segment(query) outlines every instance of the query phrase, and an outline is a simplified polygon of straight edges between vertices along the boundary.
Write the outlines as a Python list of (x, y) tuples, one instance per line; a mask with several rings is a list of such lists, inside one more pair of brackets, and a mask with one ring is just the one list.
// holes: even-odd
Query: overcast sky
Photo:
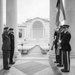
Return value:
[[(49, 8), (50, 4), (49, 6), (49, 0), (17, 0), (17, 17), (18, 23), (20, 23), (21, 25), (21, 23), (26, 21), (27, 19), (31, 19), (36, 17), (45, 18), (49, 18), (49, 12), (50, 6)], [(4, 0), (3, 4), (4, 2), (4, 24), (6, 19), (5, 18), (6, 15), (5, 10), (6, 6), (5, 1), (7, 0)]]

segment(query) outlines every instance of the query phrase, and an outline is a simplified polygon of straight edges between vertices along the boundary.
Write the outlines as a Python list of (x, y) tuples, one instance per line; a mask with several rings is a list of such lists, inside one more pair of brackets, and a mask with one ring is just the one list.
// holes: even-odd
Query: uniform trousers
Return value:
[(60, 48), (59, 53), (59, 64), (62, 65), (63, 65), (63, 52)]
[(9, 57), (9, 52), (11, 51), (4, 51), (3, 49), (3, 68), (7, 68), (8, 67), (8, 63), (9, 59), (8, 61)]
[(56, 62), (59, 62), (59, 55), (57, 51), (58, 51), (56, 47), (55, 49), (55, 56)]
[(9, 62), (12, 63), (13, 61), (14, 49), (11, 49), (10, 51), (10, 55)]
[(63, 51), (63, 60), (64, 68), (65, 70), (69, 70), (70, 72), (70, 51)]

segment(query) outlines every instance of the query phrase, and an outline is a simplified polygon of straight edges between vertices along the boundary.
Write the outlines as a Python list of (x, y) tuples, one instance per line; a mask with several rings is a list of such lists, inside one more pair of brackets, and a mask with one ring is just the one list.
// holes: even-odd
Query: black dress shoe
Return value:
[(15, 64), (15, 62), (10, 62), (12, 63), (8, 63), (11, 64)]
[(60, 70), (63, 72), (69, 72), (69, 70), (63, 69)]
[(9, 68), (11, 67), (5, 67), (2, 69), (7, 70), (11, 69)]
[(60, 64), (56, 65), (59, 67), (63, 67), (64, 66)]

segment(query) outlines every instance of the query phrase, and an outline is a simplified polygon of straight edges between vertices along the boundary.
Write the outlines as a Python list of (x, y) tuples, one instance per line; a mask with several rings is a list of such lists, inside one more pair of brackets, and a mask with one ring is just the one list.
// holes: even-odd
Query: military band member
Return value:
[(10, 48), (10, 55), (9, 64), (14, 64), (16, 62), (13, 62), (14, 50), (14, 35), (13, 28), (10, 28), (9, 31), (10, 43), (11, 41)]
[(3, 69), (8, 70), (9, 70), (10, 66), (9, 68), (8, 62), (10, 49), (10, 39), (8, 33), (8, 27), (5, 27), (3, 32), (2, 37), (3, 44), (2, 45), (3, 57)]
[(63, 25), (64, 29), (64, 33), (62, 38), (61, 45), (63, 53), (63, 64), (64, 68), (60, 70), (63, 72), (69, 72), (70, 70), (70, 54), (71, 48), (70, 43), (71, 35), (69, 31), (68, 32), (69, 26), (70, 25)]

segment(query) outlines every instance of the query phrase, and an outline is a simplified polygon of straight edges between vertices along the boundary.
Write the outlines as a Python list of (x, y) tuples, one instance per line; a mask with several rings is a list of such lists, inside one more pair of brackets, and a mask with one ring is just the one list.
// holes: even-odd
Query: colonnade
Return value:
[[(74, 30), (75, 26), (75, 8), (74, 10), (75, 4), (75, 0), (64, 0), (65, 5), (64, 3), (65, 6), (66, 18), (65, 24), (69, 24), (70, 25), (70, 29), (69, 30), (71, 33), (72, 38), (71, 39), (71, 43), (70, 41), (72, 49), (71, 54), (71, 55), (75, 56), (75, 45), (74, 47), (75, 43), (75, 28)], [(17, 37), (18, 39), (17, 32), (17, 0), (6, 0), (6, 26), (14, 28), (15, 40), (15, 51), (17, 52), (18, 51), (17, 48)], [(56, 10), (57, 12), (56, 6), (57, 0), (50, 0), (50, 42), (51, 44), (53, 40), (53, 36), (54, 30), (56, 27), (55, 23), (56, 15)], [(0, 36), (2, 36), (3, 22), (3, 0), (0, 0)], [(1, 52), (2, 38), (0, 38), (0, 54)]]
[[(15, 40), (15, 53), (18, 53), (17, 46), (17, 41), (18, 37), (17, 34), (18, 36), (17, 29), (17, 0), (6, 0), (6, 26), (10, 28), (11, 26), (14, 30)], [(0, 0), (0, 36), (2, 36), (3, 22), (3, 0)], [(0, 54), (1, 52), (2, 39), (0, 37)]]

